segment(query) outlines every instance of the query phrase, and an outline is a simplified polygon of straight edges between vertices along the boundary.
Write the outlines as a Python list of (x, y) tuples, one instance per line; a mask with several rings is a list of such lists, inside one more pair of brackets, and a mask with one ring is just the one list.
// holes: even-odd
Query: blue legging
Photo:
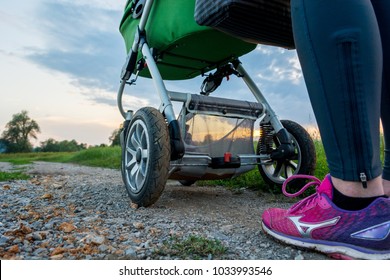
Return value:
[[(361, 181), (361, 175), (365, 175), (368, 180), (382, 175), (384, 179), (390, 180), (390, 95), (388, 82), (390, 78), (390, 46), (389, 42), (390, 34), (390, 0), (291, 0), (291, 5), (294, 37), (305, 80), (324, 146), (331, 175), (337, 178), (350, 181)], [(379, 121), (381, 117), (383, 126), (386, 146), (385, 151), (385, 163), (383, 169), (380, 160), (380, 144)]]

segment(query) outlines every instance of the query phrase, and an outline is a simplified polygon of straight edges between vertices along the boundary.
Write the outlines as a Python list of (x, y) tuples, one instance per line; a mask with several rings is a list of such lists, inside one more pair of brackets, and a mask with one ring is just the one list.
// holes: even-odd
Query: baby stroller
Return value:
[[(178, 180), (184, 185), (190, 185), (199, 180), (205, 180), (236, 177), (257, 167), (265, 182), (272, 185), (281, 185), (286, 178), (294, 174), (312, 174), (315, 166), (315, 151), (313, 141), (304, 128), (292, 121), (279, 119), (238, 58), (254, 49), (256, 44), (239, 39), (215, 28), (200, 25), (194, 20), (195, 0), (128, 0), (120, 27), (126, 46), (128, 55), (121, 74), (121, 83), (118, 93), (118, 108), (125, 120), (121, 134), (122, 157), (121, 170), (124, 183), (131, 200), (139, 206), (149, 206), (156, 202), (163, 191), (168, 179)], [(125, 85), (134, 86), (138, 76), (150, 78), (161, 101), (159, 108), (144, 107), (134, 112), (124, 110), (122, 102)], [(210, 96), (210, 93), (217, 89), (225, 76), (234, 75), (242, 79), (254, 96), (257, 102), (230, 99)], [(200, 94), (168, 91), (163, 80), (185, 80), (201, 75), (205, 77)], [(259, 139), (256, 147), (254, 141), (254, 123), (259, 122)], [(181, 112), (176, 116), (172, 101), (183, 103)]]

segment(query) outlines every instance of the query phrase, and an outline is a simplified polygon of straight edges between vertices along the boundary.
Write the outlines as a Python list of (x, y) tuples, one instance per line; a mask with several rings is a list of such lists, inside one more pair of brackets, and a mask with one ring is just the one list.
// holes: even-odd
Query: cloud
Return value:
[[(117, 96), (111, 92), (100, 89), (94, 88), (84, 88), (79, 92), (88, 99), (93, 101), (93, 102), (115, 107), (117, 106)], [(122, 98), (125, 111), (131, 110), (135, 111), (141, 107), (152, 106), (156, 107), (158, 104), (157, 102), (153, 102), (155, 98), (149, 96), (145, 96), (145, 93), (143, 98), (134, 96), (135, 94), (132, 90), (130, 95), (125, 89), (123, 99)], [(139, 95), (141, 94), (136, 94)]]
[(76, 1), (72, 0), (57, 0), (57, 2), (66, 3), (75, 5), (80, 6), (87, 6), (104, 9), (107, 10), (123, 10), (123, 9), (125, 5), (125, 1), (117, 1), (97, 0), (80, 0)]
[[(46, 46), (42, 48), (30, 48), (27, 58), (39, 65), (47, 69), (64, 73), (70, 77), (74, 86), (78, 87), (80, 92), (94, 102), (116, 107), (116, 93), (119, 88), (121, 70), (126, 57), (125, 44), (119, 32), (119, 24), (123, 11), (117, 7), (106, 3), (106, 1), (93, 1), (94, 5), (86, 1), (76, 2), (63, 0), (59, 2), (45, 2), (39, 10), (40, 23), (45, 34)], [(135, 86), (126, 86), (124, 102), (125, 107), (134, 110), (144, 106), (157, 106), (161, 103), (150, 79), (139, 78)]]
[(280, 118), (293, 120), (304, 125), (315, 125), (315, 119), (311, 106), (298, 57), (295, 50), (287, 50), (282, 48), (260, 45), (251, 53), (242, 58), (243, 64), (252, 77), (254, 81), (260, 89), (276, 113)]
[(263, 55), (271, 56), (280, 54), (282, 55), (289, 51), (287, 50), (286, 49), (272, 46), (262, 45), (258, 45), (255, 50), (254, 52), (258, 53), (262, 55)]
[(257, 48), (256, 56), (260, 58), (261, 55), (264, 61), (263, 64), (265, 67), (259, 71), (257, 75), (261, 80), (265, 80), (271, 82), (287, 82), (291, 83), (295, 85), (299, 85), (302, 81), (302, 73), (299, 61), (295, 51), (287, 51), (279, 48), (271, 47), (266, 47), (262, 46), (262, 48)]
[[(35, 63), (52, 71), (56, 71), (67, 74), (84, 95), (93, 101), (111, 106), (116, 106), (116, 92), (119, 87), (119, 80), (120, 72), (126, 56), (124, 42), (119, 31), (119, 23), (123, 14), (123, 5), (115, 4), (108, 1), (98, 0), (91, 2), (85, 0), (79, 1), (62, 0), (54, 2), (44, 2), (38, 10), (39, 21), (45, 40), (44, 46), (39, 48), (30, 48), (27, 57)], [(277, 114), (305, 123), (311, 111), (299, 62), (295, 51), (281, 48), (260, 45), (255, 50), (241, 58), (244, 66), (255, 82), (269, 99)], [(130, 95), (125, 103), (125, 107), (135, 110), (143, 106), (151, 106), (158, 107), (160, 103), (159, 97), (150, 79), (139, 78), (135, 87), (127, 87), (126, 94)], [(243, 100), (254, 100), (253, 96), (242, 81), (233, 78), (228, 82), (224, 82), (218, 91), (212, 94), (215, 96)], [(166, 87), (170, 90), (198, 93), (203, 79), (199, 77), (194, 79), (176, 82), (168, 82)], [(301, 110), (304, 102), (307, 113)], [(293, 108), (297, 108), (295, 114)]]
[(120, 71), (125, 60), (125, 48), (118, 27), (122, 12), (114, 9), (107, 9), (101, 6), (96, 6), (75, 4), (69, 1), (63, 1), (59, 2), (44, 2), (38, 11), (40, 20), (39, 23), (45, 34), (45, 47), (40, 49), (36, 48), (30, 48), (27, 58), (35, 63), (51, 70), (62, 72), (70, 76), (73, 80), (76, 86), (82, 87), (102, 89), (110, 91), (116, 91), (118, 86)]
[[(67, 118), (59, 118), (61, 117), (53, 118), (42, 118), (37, 120), (41, 128), (42, 134), (40, 135), (40, 139), (45, 139), (53, 138), (59, 141), (66, 140), (74, 139), (80, 143), (87, 143), (91, 145), (98, 145), (102, 143), (108, 144), (108, 139), (114, 129), (110, 123), (103, 123), (91, 121), (71, 120)], [(41, 140), (35, 141), (35, 145), (39, 146)]]

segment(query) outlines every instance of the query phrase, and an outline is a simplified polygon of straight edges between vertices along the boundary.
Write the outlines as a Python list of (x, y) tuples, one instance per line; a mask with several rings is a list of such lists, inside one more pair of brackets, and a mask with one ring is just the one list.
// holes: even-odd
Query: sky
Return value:
[[(125, 44), (118, 30), (126, 0), (32, 0), (20, 2), (16, 1), (0, 0), (0, 134), (14, 114), (27, 110), (30, 117), (39, 123), (41, 132), (32, 145), (39, 146), (42, 141), (52, 138), (58, 141), (75, 139), (78, 143), (86, 143), (90, 145), (109, 144), (109, 136), (123, 121), (115, 103), (120, 80), (120, 72), (126, 58)], [(296, 52), (276, 47), (259, 45), (255, 50), (241, 57), (242, 63), (280, 118), (293, 120), (306, 127), (315, 126), (315, 119), (310, 104)], [(159, 99), (150, 79), (139, 78), (136, 86), (126, 89), (124, 103), (126, 109), (137, 110), (145, 106), (159, 107)], [(253, 97), (243, 82), (238, 79), (232, 79), (224, 83), (214, 96), (253, 101)], [(165, 82), (168, 90), (197, 93), (203, 80), (200, 76), (191, 80)], [(175, 113), (179, 114), (179, 107), (175, 105)]]

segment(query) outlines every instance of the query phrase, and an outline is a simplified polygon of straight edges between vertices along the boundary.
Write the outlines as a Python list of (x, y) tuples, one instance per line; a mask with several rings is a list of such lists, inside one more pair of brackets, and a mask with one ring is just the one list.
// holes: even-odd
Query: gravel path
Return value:
[[(185, 258), (164, 249), (173, 240), (183, 240), (189, 236), (199, 236), (212, 240), (220, 240), (228, 251), (219, 256), (208, 255), (203, 258), (238, 259), (327, 259), (323, 255), (300, 250), (277, 243), (265, 235), (260, 228), (260, 218), (264, 208), (275, 207), (288, 207), (286, 200), (279, 202), (283, 198), (265, 194), (260, 195), (250, 190), (242, 190), (238, 194), (220, 187), (183, 187), (175, 181), (168, 181), (165, 190), (156, 204), (148, 208), (133, 208), (121, 180), (120, 172), (116, 170), (88, 167), (69, 164), (36, 162), (23, 168), (32, 175), (32, 179), (0, 182), (0, 259), (176, 259)], [(6, 163), (0, 163), (0, 171), (12, 170), (13, 166)]]

